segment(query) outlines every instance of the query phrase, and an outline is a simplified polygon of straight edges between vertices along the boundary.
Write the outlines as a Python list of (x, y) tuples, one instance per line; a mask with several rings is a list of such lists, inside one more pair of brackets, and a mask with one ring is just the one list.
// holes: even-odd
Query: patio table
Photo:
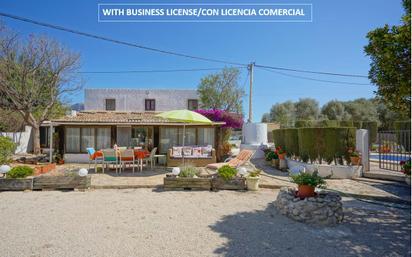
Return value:
[[(143, 159), (149, 156), (150, 156), (150, 152), (146, 150), (135, 149), (134, 151), (135, 159), (137, 160), (138, 164), (139, 167), (142, 172), (143, 166)], [(103, 157), (103, 152), (100, 150), (99, 150), (95, 152), (93, 156), (93, 159), (101, 157)]]

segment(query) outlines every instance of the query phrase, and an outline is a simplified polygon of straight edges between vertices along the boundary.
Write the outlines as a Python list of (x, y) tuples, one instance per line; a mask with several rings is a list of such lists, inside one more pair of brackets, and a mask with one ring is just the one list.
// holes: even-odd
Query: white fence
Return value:
[(32, 133), (32, 127), (30, 126), (25, 126), (25, 131), (21, 132), (0, 132), (0, 136), (3, 136), (8, 137), (14, 142), (18, 145), (17, 146), (15, 153), (18, 154), (30, 152), (33, 150)]

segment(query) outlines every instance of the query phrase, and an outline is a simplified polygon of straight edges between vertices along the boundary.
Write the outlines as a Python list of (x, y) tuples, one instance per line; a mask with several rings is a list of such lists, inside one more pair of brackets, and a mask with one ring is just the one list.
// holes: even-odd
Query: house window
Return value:
[(115, 111), (116, 109), (116, 99), (105, 99), (105, 103), (106, 111)]
[(132, 133), (131, 146), (134, 147), (139, 147), (151, 149), (153, 146), (153, 127), (132, 127)]
[(65, 149), (67, 153), (81, 153), (86, 152), (86, 148), (91, 147), (99, 150), (111, 147), (111, 128), (109, 127), (66, 127), (65, 134)]
[[(201, 127), (197, 128), (193, 127), (186, 127), (185, 132), (186, 136), (185, 137), (185, 146), (191, 146), (195, 145), (202, 146), (212, 145), (214, 148), (215, 134), (215, 128), (211, 128)], [(159, 142), (159, 148), (160, 146), (159, 152), (164, 154), (169, 149), (175, 146), (181, 146), (183, 143), (183, 127), (161, 127), (160, 131)]]
[(188, 110), (194, 110), (198, 109), (198, 100), (196, 99), (189, 99), (188, 102)]
[(145, 111), (155, 111), (155, 99), (145, 99)]

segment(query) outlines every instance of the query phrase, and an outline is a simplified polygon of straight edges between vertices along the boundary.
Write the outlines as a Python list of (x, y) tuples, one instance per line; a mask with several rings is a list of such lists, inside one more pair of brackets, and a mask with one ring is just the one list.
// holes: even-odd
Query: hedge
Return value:
[(376, 142), (377, 140), (378, 127), (378, 123), (375, 121), (363, 121), (362, 124), (361, 128), (363, 129), (367, 129), (369, 133), (369, 143), (370, 145)]
[(353, 121), (339, 121), (339, 126), (342, 127), (357, 127), (355, 126)]
[(411, 122), (410, 120), (408, 121), (395, 121), (394, 124), (394, 129), (397, 130), (409, 130), (410, 132), (411, 128)]
[(315, 121), (311, 120), (299, 120), (295, 121), (295, 128), (312, 127), (314, 127), (315, 123)]
[(339, 121), (335, 120), (322, 120), (318, 121), (318, 127), (339, 127)]
[(323, 160), (329, 163), (333, 162), (343, 164), (344, 159), (349, 162), (348, 148), (355, 148), (356, 130), (354, 127), (344, 127), (342, 128), (332, 127), (330, 128), (310, 128), (288, 129), (282, 129), (274, 130), (273, 133), (276, 146), (283, 146), (287, 151), (289, 156), (293, 155), (300, 158), (304, 162), (311, 162), (318, 161), (321, 163)]

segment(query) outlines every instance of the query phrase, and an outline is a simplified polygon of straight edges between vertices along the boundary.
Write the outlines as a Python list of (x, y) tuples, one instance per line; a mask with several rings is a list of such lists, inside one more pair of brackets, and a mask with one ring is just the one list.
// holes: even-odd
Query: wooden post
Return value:
[(50, 122), (49, 133), (49, 162), (52, 163), (53, 159), (52, 161), (53, 153), (53, 126), (52, 122)]
[(255, 63), (253, 62), (248, 65), (250, 80), (249, 100), (249, 113), (248, 122), (251, 123), (252, 123), (253, 119), (252, 110), (252, 98), (253, 80), (253, 71)]

